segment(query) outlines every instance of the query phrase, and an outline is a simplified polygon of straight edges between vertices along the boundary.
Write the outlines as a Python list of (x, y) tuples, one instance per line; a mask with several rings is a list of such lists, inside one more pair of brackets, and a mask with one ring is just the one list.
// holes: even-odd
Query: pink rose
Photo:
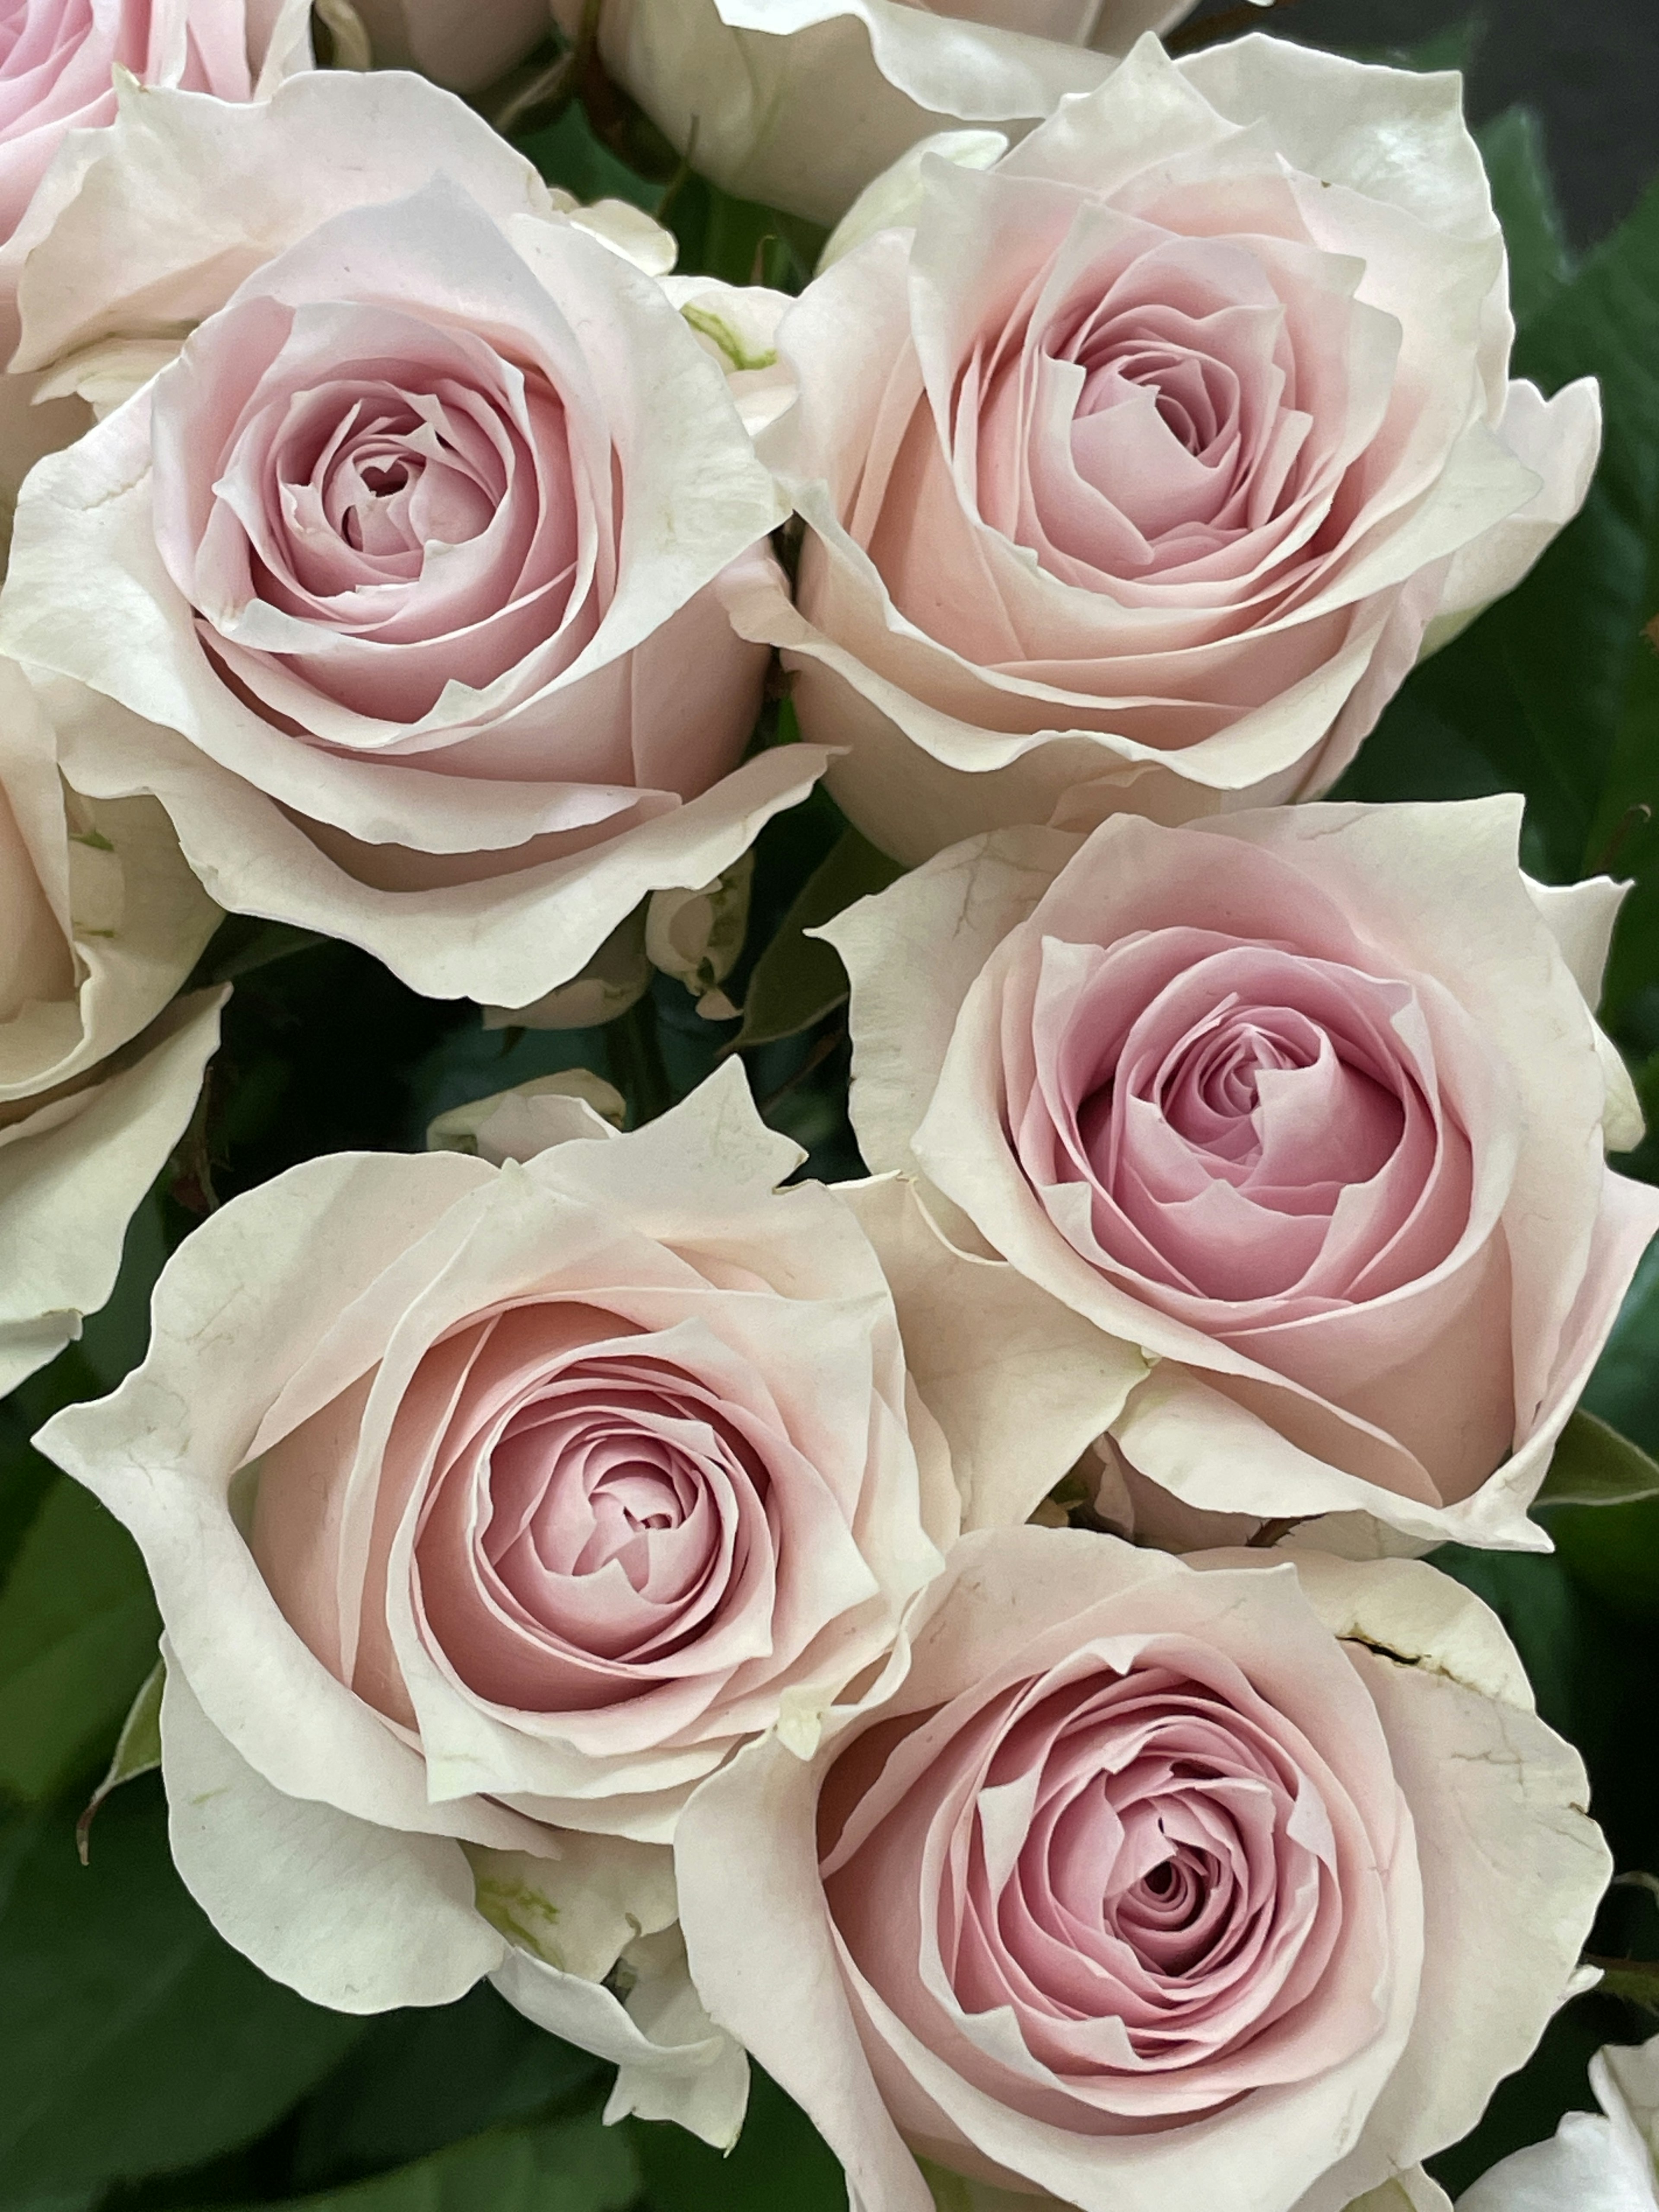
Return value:
[(1609, 1869), (1577, 1754), (1537, 1721), (1521, 1664), (1486, 1607), (1428, 1566), (1213, 1552), (1185, 1562), (1079, 1532), (1026, 1528), (963, 1538), (916, 1630), (908, 1676), (884, 1708), (830, 1720), (810, 1761), (764, 1740), (700, 1789), (675, 1844), (682, 1926), (703, 2003), (804, 2106), (845, 2164), (858, 2212), (933, 2212), (913, 2152), (949, 2172), (1094, 2211), (1333, 2212), (1465, 2133), (1499, 2078), (1522, 2063), (1565, 1995)]
[[(923, 137), (958, 123), (995, 123), (1017, 131), (1050, 113), (1063, 96), (1094, 88), (1144, 30), (1167, 30), (1189, 12), (1193, 0), (958, 0), (937, 7), (923, 0), (607, 0), (599, 19), (599, 51), (605, 66), (697, 168), (732, 193), (832, 224), (867, 184)], [(580, 34), (583, 0), (553, 0), (555, 15), (569, 38)]]
[[(108, 126), (117, 113), (116, 71), (125, 71), (143, 86), (183, 87), (238, 103), (267, 96), (287, 76), (312, 68), (308, 0), (23, 0), (12, 15), (0, 69), (0, 368), (19, 343), (15, 297), (27, 250), (39, 235), (24, 224), (34, 194), (68, 135)], [(87, 425), (83, 406), (33, 404), (39, 379), (0, 375), (0, 542), (23, 477), (36, 459), (72, 441)]]
[(53, 734), (21, 671), (0, 659), (0, 1395), (9, 1392), (79, 1335), (82, 1316), (101, 1308), (114, 1288), (128, 1224), (187, 1127), (217, 1034), (222, 990), (174, 999), (221, 917), (185, 866), (165, 817), (152, 800), (90, 801), (64, 784), (55, 755)]
[(785, 647), (803, 731), (849, 749), (830, 787), (858, 826), (886, 852), (911, 862), (982, 829), (1033, 820), (1080, 827), (1120, 809), (1178, 820), (1228, 805), (1314, 796), (1334, 781), (1421, 652), (1514, 584), (1582, 499), (1599, 445), (1597, 396), (1587, 381), (1548, 401), (1506, 374), (1511, 336), (1503, 240), (1454, 76), (1421, 77), (1255, 36), (1175, 64), (1149, 39), (1095, 92), (1069, 102), (988, 171), (932, 157), (876, 185), (846, 233), (859, 242), (811, 285), (779, 332), (801, 398), (763, 442), (806, 526), (796, 596), (757, 590), (738, 615), (746, 633)]
[(10, 238), (66, 132), (108, 125), (117, 113), (113, 71), (125, 70), (143, 85), (179, 87), (235, 102), (265, 97), (286, 75), (311, 66), (308, 5), (289, 0), (21, 0), (12, 16), (0, 70), (0, 239)]
[(1082, 841), (1050, 830), (1006, 831), (964, 843), (829, 925), (852, 975), (853, 1119), (872, 1167), (918, 1169), (1004, 1259), (1149, 1364), (1110, 1432), (1125, 1462), (1186, 1505), (1265, 1519), (1362, 1513), (1414, 1540), (1548, 1548), (1525, 1514), (1659, 1216), (1659, 1193), (1609, 1172), (1603, 1149), (1635, 1144), (1642, 1124), (1624, 1067), (1590, 1016), (1621, 889), (1601, 878), (1565, 888), (1530, 884), (1515, 865), (1521, 802), (1502, 798), (1458, 805), (1271, 809), (1173, 830), (1119, 816)]
[[(981, 1298), (976, 1268), (938, 1245), (920, 1285), (896, 1182), (845, 1197), (815, 1185), (776, 1191), (801, 1154), (761, 1124), (733, 1065), (669, 1115), (623, 1137), (574, 1097), (515, 1095), (479, 1118), (486, 1152), (317, 1158), (232, 1201), (185, 1241), (160, 1279), (148, 1358), (113, 1396), (49, 1423), (41, 1444), (129, 1526), (144, 1553), (167, 1631), (162, 1759), (179, 1871), (226, 1938), (313, 2000), (357, 2011), (449, 2001), (486, 1972), (532, 2018), (626, 2064), (625, 2110), (658, 2101), (714, 2141), (730, 2141), (742, 2111), (742, 2069), (692, 2000), (671, 1933), (675, 1915), (668, 1838), (688, 1793), (751, 1736), (775, 1727), (805, 1755), (836, 1701), (880, 1697), (903, 1668), (905, 1609), (938, 1571), (963, 1513), (953, 1468), (1000, 1452), (1018, 1413), (993, 1382), (1005, 1347), (1035, 1402), (1018, 1415), (1020, 1450), (1057, 1480), (1086, 1432), (1085, 1363), (1036, 1292)], [(919, 1364), (939, 1418), (924, 1402), (883, 1266), (890, 1243), (896, 1275), (922, 1296)], [(626, 2013), (600, 1985), (622, 1954), (643, 1979)], [(950, 1393), (951, 1358), (983, 1381)]]
[[(160, 796), (191, 863), (221, 902), (362, 943), (418, 990), (518, 1007), (566, 981), (650, 890), (707, 884), (738, 859), (769, 814), (804, 795), (822, 761), (810, 748), (779, 749), (738, 765), (759, 705), (766, 652), (736, 637), (725, 604), (736, 581), (772, 568), (764, 538), (781, 512), (720, 369), (658, 283), (673, 241), (636, 211), (573, 211), (453, 98), (407, 79), (356, 80), (241, 112), (174, 97), (140, 112), (106, 157), (67, 179), (28, 314), (39, 360), (74, 335), (118, 368), (159, 300), (201, 322), (178, 359), (28, 483), (0, 623), (31, 663), (57, 677), (52, 710), (86, 788)], [(195, 175), (246, 188), (185, 230), (157, 225)], [(384, 179), (347, 158), (400, 123)], [(116, 249), (136, 231), (143, 286)]]

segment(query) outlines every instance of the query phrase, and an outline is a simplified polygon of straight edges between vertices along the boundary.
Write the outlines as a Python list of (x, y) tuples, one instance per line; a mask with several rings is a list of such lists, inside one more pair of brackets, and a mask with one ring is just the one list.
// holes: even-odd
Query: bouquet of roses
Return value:
[(1659, 1097), (1659, 197), (1581, 268), (1564, 248), (1528, 118), (1470, 135), (1455, 72), (1190, 24), (1162, 0), (985, 0), (961, 17), (890, 0), (22, 0), (0, 70), (0, 461), (10, 548), (0, 603), (0, 1847), (5, 2212), (285, 2202), (557, 2212), (851, 2205), (854, 2212), (1427, 2212), (1520, 2142), (1463, 2200), (1472, 2212), (1653, 2206), (1659, 2052), (1641, 2041), (1659, 1835), (1647, 1762), (1659, 1577), (1655, 1176), (1642, 1103)]

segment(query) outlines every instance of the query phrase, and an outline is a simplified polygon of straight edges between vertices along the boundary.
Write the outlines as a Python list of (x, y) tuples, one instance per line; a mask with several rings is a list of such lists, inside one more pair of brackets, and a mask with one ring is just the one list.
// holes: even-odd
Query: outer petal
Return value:
[(769, 1736), (756, 1742), (698, 1789), (682, 1816), (676, 1843), (676, 1866), (690, 1972), (712, 2019), (744, 2040), (754, 2041), (754, 2023), (763, 2016), (782, 2028), (781, 2035), (766, 2039), (765, 2063), (781, 2085), (806, 2107), (843, 2160), (852, 2212), (933, 2212), (933, 2197), (876, 2091), (845, 1995), (817, 1871), (816, 1803), (823, 1758), (809, 1765)]
[(9, 811), (22, 848), (8, 862), (33, 872), (52, 921), (64, 939), (75, 973), (72, 996), (60, 1000), (43, 991), (0, 1026), (0, 1101), (25, 1101), (84, 1075), (158, 1016), (185, 978), (221, 917), (187, 868), (163, 815), (149, 803), (100, 805), (66, 791), (60, 775), (56, 738), (33, 690), (15, 664), (0, 659), (0, 817)]
[[(925, 134), (965, 122), (1007, 123), (1015, 132), (1049, 112), (1061, 96), (1098, 84), (1111, 66), (1105, 57), (1015, 29), (914, 9), (896, 0), (632, 0), (601, 17), (600, 46), (606, 64), (682, 151), (695, 143), (697, 165), (726, 189), (823, 222), (835, 222), (864, 185)], [(1121, 53), (1146, 25), (1177, 20), (1187, 9), (1163, 0), (1107, 0), (1099, 17), (1098, 42)], [(581, 13), (574, 0), (556, 0), (555, 14), (572, 33)]]
[(411, 988), (434, 997), (467, 997), (509, 1008), (527, 1005), (576, 974), (642, 896), (657, 889), (695, 886), (711, 880), (740, 857), (770, 817), (806, 797), (829, 757), (820, 747), (776, 747), (746, 763), (703, 795), (591, 851), (472, 883), (422, 891), (383, 890), (346, 872), (266, 794), (204, 756), (176, 732), (147, 722), (79, 684), (49, 686), (70, 771), (87, 790), (106, 797), (150, 791), (167, 809), (188, 860), (222, 905), (336, 934), (371, 951)]
[(16, 366), (39, 368), (118, 333), (187, 328), (217, 309), (249, 274), (333, 214), (403, 197), (444, 173), (501, 222), (519, 214), (551, 217), (556, 204), (532, 167), (457, 98), (410, 74), (322, 70), (291, 78), (267, 100), (240, 105), (179, 90), (119, 82), (117, 117), (107, 131), (69, 141), (41, 188), (46, 208), (35, 217), (18, 297), (24, 330)]
[(191, 1120), (205, 1065), (218, 1043), (219, 1012), (228, 992), (210, 992), (179, 1001), (122, 1056), (125, 1062), (92, 1086), (5, 1129), (0, 1145), (0, 1395), (11, 1389), (79, 1334), (82, 1316), (103, 1306), (115, 1285), (127, 1224)]
[(673, 2119), (718, 2148), (729, 2149), (741, 2129), (748, 2094), (748, 2065), (741, 2046), (715, 2027), (704, 2013), (679, 1954), (677, 1966), (672, 1946), (665, 1960), (660, 1949), (645, 1952), (643, 1972), (626, 2008), (601, 1984), (556, 1969), (520, 1948), (512, 1947), (492, 1978), (499, 1993), (535, 2024), (617, 2064), (620, 2071), (605, 2115), (609, 2123), (634, 2112), (644, 2118)]
[(1348, 2212), (1452, 2212), (1450, 2201), (1436, 2181), (1420, 2168), (1399, 2175), (1356, 2201)]
[(475, 1907), (471, 1870), (458, 1843), (377, 1826), (315, 1802), (285, 1796), (245, 1762), (202, 1711), (172, 1653), (167, 1664), (161, 1715), (163, 1771), (169, 1797), (169, 1838), (179, 1874), (222, 1936), (268, 1974), (313, 2001), (351, 2014), (452, 2002), (501, 1963), (508, 1947)]
[(1581, 1950), (1612, 1869), (1611, 1854), (1588, 1813), (1589, 1783), (1579, 1754), (1537, 1720), (1524, 1676), (1500, 1626), (1482, 1602), (1417, 1562), (1390, 1561), (1362, 1567), (1324, 1559), (1297, 1563), (1308, 1597), (1348, 1645), (1379, 1712), (1417, 1830), (1425, 1887), (1425, 1953), (1417, 2021), (1405, 2057), (1370, 2116), (1361, 2142), (1334, 2172), (1328, 2194), (1307, 2200), (1307, 2212), (1340, 2206), (1379, 2169), (1395, 2172), (1455, 2141), (1477, 2122), (1495, 2081), (1526, 2062), (1556, 2008), (1570, 1992)]
[[(290, 1377), (392, 1260), (496, 1172), (478, 1161), (446, 1152), (419, 1156), (343, 1155), (304, 1164), (212, 1214), (173, 1257), (155, 1289), (147, 1358), (108, 1399), (66, 1408), (40, 1432), (40, 1448), (98, 1495), (132, 1532), (143, 1550), (182, 1675), (218, 1733), (283, 1796), (313, 1801), (380, 1827), (463, 1837), (501, 1849), (534, 1849), (538, 1826), (504, 1808), (467, 1802), (430, 1805), (422, 1760), (321, 1666), (280, 1613), (231, 1514), (230, 1484), (254, 1448), (260, 1424)], [(362, 1373), (385, 1348), (365, 1334), (356, 1347)]]
[(1132, 1346), (1110, 1340), (1002, 1262), (957, 1251), (933, 1220), (913, 1183), (891, 1176), (872, 1183), (838, 1186), (876, 1248), (896, 1301), (909, 1372), (949, 1441), (965, 1530), (1022, 1523), (1092, 1442), (1109, 1427), (1147, 1365)]
[(1565, 2115), (1553, 2137), (1513, 2154), (1492, 2168), (1457, 2200), (1457, 2212), (1559, 2212), (1569, 2205), (1574, 2212), (1651, 2212), (1656, 2202), (1651, 2160), (1623, 2142), (1613, 2123), (1603, 2116), (1575, 2112)]
[(939, 131), (920, 140), (866, 187), (832, 232), (818, 259), (818, 275), (881, 230), (913, 227), (923, 199), (923, 164), (933, 155), (972, 167), (990, 167), (1008, 150), (1009, 140), (1005, 132), (988, 129)]
[(876, 1174), (913, 1164), (908, 1145), (934, 1094), (962, 1002), (995, 946), (1032, 911), (1079, 844), (1061, 833), (1034, 828), (994, 832), (953, 848), (901, 878), (878, 897), (862, 899), (812, 933), (831, 943), (847, 967), (854, 994), (854, 1068), (851, 1113), (864, 1160)]
[(1462, 550), (1452, 561), (1436, 618), (1424, 641), (1424, 653), (1437, 649), (1486, 607), (1516, 586), (1553, 538), (1577, 514), (1583, 502), (1601, 447), (1601, 412), (1599, 389), (1594, 379), (1580, 379), (1547, 400), (1529, 381), (1511, 381), (1498, 431), (1506, 447), (1538, 475), (1541, 488), (1530, 501)]

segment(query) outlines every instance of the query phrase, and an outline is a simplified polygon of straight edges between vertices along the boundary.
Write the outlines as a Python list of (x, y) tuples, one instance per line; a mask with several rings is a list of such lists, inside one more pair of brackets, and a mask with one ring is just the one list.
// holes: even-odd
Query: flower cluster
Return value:
[[(1090, 2212), (1336, 2212), (1376, 2191), (1427, 2206), (1422, 2161), (1464, 2135), (1569, 1993), (1609, 1868), (1577, 1753), (1547, 1728), (1497, 1616), (1421, 1556), (1437, 1545), (1547, 1549), (1529, 1510), (1659, 1217), (1659, 1191), (1609, 1169), (1643, 1134), (1636, 1091), (1595, 1013), (1621, 887), (1524, 874), (1518, 799), (1368, 805), (1328, 796), (1412, 667), (1517, 583), (1583, 500), (1600, 443), (1596, 389), (1514, 381), (1505, 247), (1455, 82), (1251, 37), (1172, 59), (1163, 0), (938, 10), (878, 0), (561, 0), (549, 101), (597, 78), (690, 166), (812, 246), (785, 289), (678, 264), (674, 196), (582, 204), (483, 118), (545, 29), (538, 9), (331, 2), (329, 68), (285, 9), (33, 0), (0, 76), (0, 299), (11, 322), (0, 471), (16, 492), (0, 616), (0, 1383), (21, 1382), (109, 1297), (126, 1222), (191, 1118), (225, 994), (198, 961), (223, 910), (356, 945), (425, 998), (471, 1001), (495, 1029), (601, 1027), (667, 974), (733, 1045), (744, 936), (779, 928), (846, 970), (859, 1180), (806, 1180), (733, 1050), (662, 1110), (621, 1065), (470, 1092), (418, 1151), (309, 1157), (207, 1214), (160, 1274), (147, 1355), (108, 1397), (57, 1413), (38, 1441), (137, 1539), (164, 1621), (161, 1753), (177, 1868), (220, 1932), (275, 1978), (348, 2013), (450, 2002), (484, 1977), (530, 2019), (617, 2066), (610, 2107), (735, 2142), (754, 2056), (816, 2122), (862, 2212), (1047, 2203)], [(888, 858), (878, 891), (752, 899), (757, 838), (805, 801)]]

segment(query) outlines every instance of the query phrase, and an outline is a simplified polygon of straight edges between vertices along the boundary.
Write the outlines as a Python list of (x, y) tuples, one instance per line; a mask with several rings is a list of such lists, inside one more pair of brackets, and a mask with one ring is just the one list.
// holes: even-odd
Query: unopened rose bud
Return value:
[(711, 883), (693, 890), (671, 890), (654, 892), (646, 906), (645, 951), (652, 965), (682, 981), (697, 1000), (697, 1012), (708, 1020), (732, 1019), (738, 1011), (719, 987), (732, 970), (741, 951), (746, 933), (753, 869), (752, 849)]
[(532, 1079), (449, 1110), (435, 1117), (428, 1127), (427, 1151), (450, 1151), (482, 1158), (497, 1166), (508, 1158), (524, 1160), (570, 1137), (602, 1133), (592, 1126), (592, 1116), (619, 1129), (627, 1114), (626, 1100), (612, 1085), (586, 1068), (576, 1068)]

